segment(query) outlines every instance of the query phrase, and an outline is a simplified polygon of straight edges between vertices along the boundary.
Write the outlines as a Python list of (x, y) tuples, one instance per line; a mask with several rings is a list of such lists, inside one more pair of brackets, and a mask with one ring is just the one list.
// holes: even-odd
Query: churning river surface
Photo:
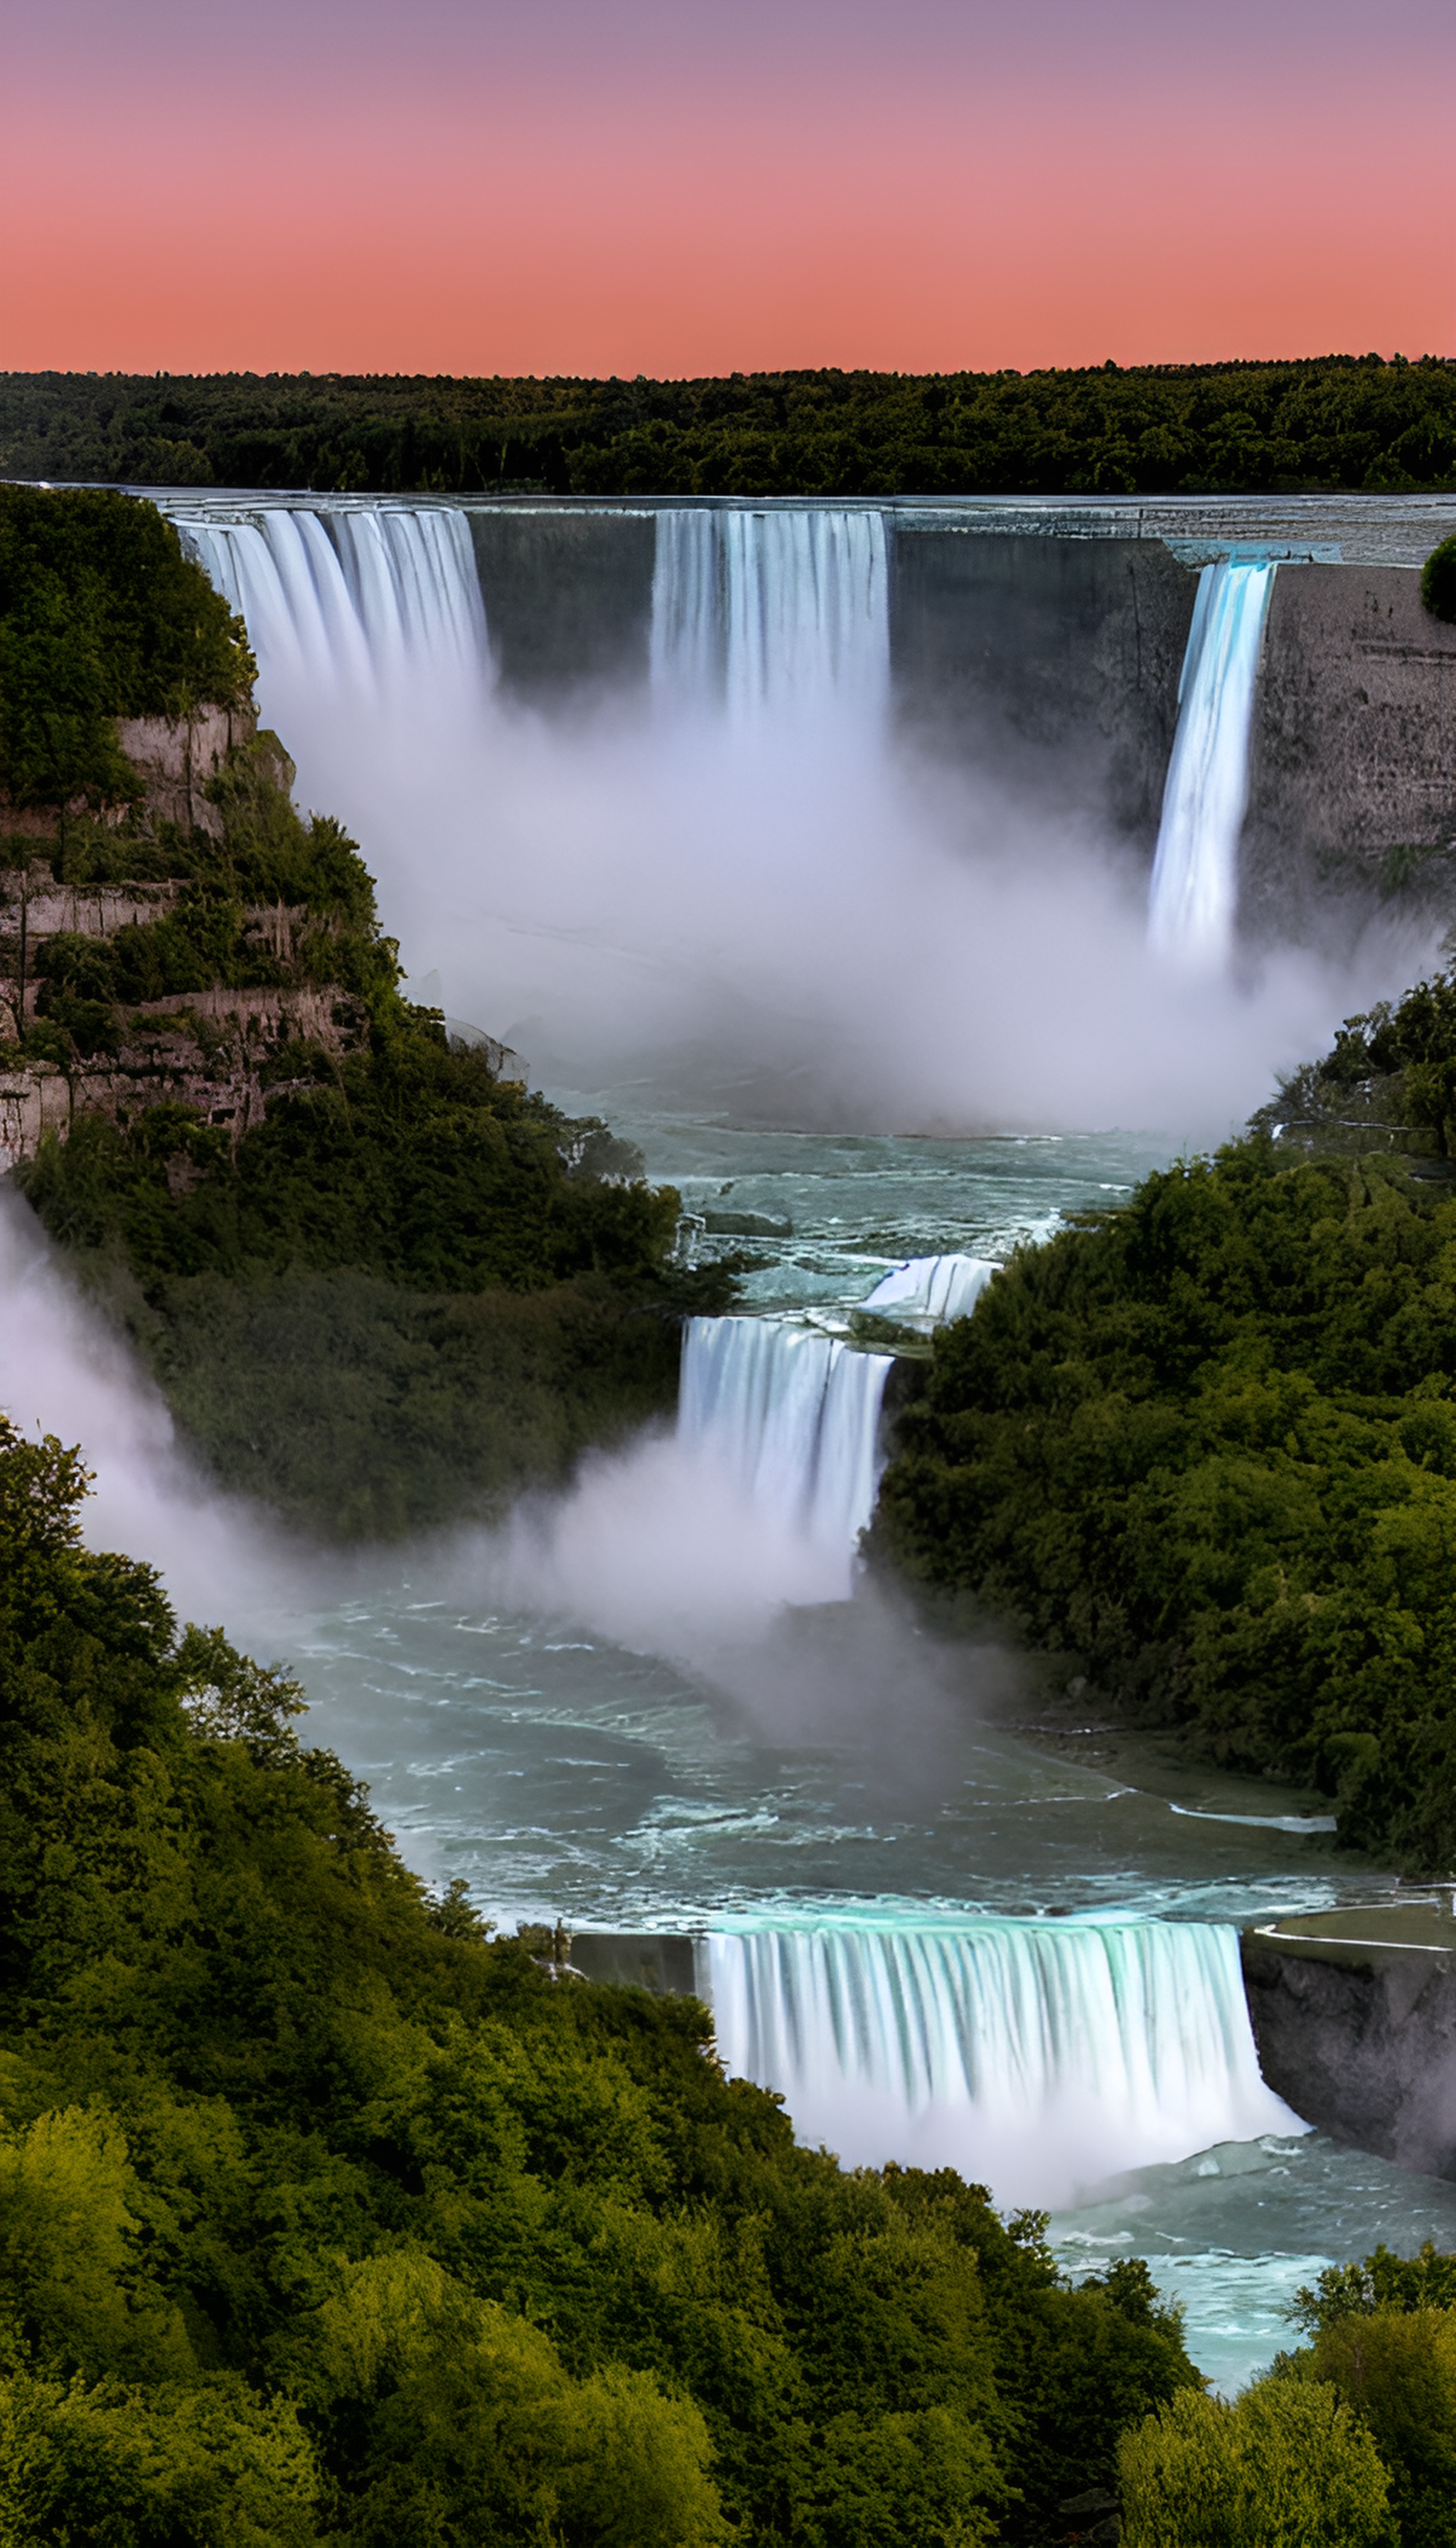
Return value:
[[(1388, 2243), (1456, 2245), (1456, 2190), (1305, 2134), (1260, 2084), (1239, 2045), (1234, 1925), (1385, 1889), (1390, 1881), (1335, 1854), (1319, 1801), (1189, 1766), (1171, 1743), (1133, 1743), (1103, 1729), (1092, 1706), (985, 1648), (936, 1641), (863, 1584), (854, 1599), (779, 1610), (738, 1641), (653, 1631), (654, 1505), (634, 1538), (631, 1460), (596, 1482), (615, 1522), (609, 1562), (647, 1579), (634, 1633), (602, 1634), (598, 1575), (567, 1565), (527, 1601), (511, 1601), (468, 1542), (406, 1560), (326, 1618), (289, 1623), (318, 1733), (364, 1777), (410, 1860), (439, 1881), (460, 1875), (497, 1919), (561, 1918), (569, 1928), (707, 1933), (723, 2049), (788, 2095), (804, 2135), (857, 2159), (897, 2154), (987, 2175), (1004, 2201), (1051, 2201), (1057, 2258), (1075, 2273), (1142, 2253), (1164, 2292), (1185, 2304), (1193, 2358), (1228, 2389), (1293, 2339), (1284, 2307), (1320, 2266)], [(1116, 1204), (1168, 1150), (1152, 1137), (1102, 1136), (943, 1141), (756, 1131), (642, 1112), (623, 1091), (558, 1094), (606, 1113), (645, 1149), (649, 1174), (680, 1186), (697, 1249), (750, 1248), (749, 1306), (837, 1327), (895, 1261), (947, 1251), (999, 1259), (1072, 1211)]]

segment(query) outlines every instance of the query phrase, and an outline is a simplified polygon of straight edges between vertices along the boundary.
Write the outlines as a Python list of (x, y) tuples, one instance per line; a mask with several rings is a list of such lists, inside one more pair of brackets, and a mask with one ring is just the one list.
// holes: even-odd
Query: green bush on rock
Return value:
[(0, 484), (0, 787), (20, 805), (124, 802), (137, 798), (141, 784), (122, 754), (115, 721), (119, 717), (184, 717), (202, 702), (240, 706), (249, 697), (254, 669), (243, 630), (152, 504), (108, 489), (53, 491)]
[(1456, 534), (1439, 543), (1427, 558), (1421, 575), (1421, 594), (1425, 607), (1436, 617), (1448, 622), (1456, 621)]

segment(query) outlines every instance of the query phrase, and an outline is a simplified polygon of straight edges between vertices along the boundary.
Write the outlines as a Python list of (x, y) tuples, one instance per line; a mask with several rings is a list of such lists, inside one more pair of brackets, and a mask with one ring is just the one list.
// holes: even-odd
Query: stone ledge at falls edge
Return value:
[(1244, 1988), (1263, 2075), (1269, 2084), (1320, 2131), (1416, 2172), (1456, 2180), (1456, 1920), (1450, 1888), (1406, 1901), (1274, 1920), (1245, 1932), (1240, 1943)]

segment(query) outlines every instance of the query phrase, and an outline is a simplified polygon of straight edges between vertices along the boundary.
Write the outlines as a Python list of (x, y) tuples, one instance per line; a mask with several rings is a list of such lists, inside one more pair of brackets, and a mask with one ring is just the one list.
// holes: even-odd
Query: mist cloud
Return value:
[(1370, 931), (1339, 965), (1287, 950), (1240, 981), (1180, 976), (1146, 947), (1144, 871), (1092, 824), (1032, 808), (994, 781), (934, 777), (885, 749), (877, 732), (828, 718), (746, 733), (719, 717), (652, 715), (634, 702), (552, 721), (500, 700), (394, 699), (379, 713), (297, 671), (265, 678), (265, 706), (300, 761), (300, 793), (350, 820), (380, 880), (382, 912), (415, 983), (437, 971), (446, 1009), (519, 1045), (537, 1076), (563, 1087), (609, 1089), (632, 1083), (686, 1103), (742, 1098), (751, 1114), (822, 1128), (959, 1134), (993, 1130), (1154, 1128), (1194, 1143), (1222, 1138), (1270, 1093), (1275, 1073), (1323, 1048), (1341, 1016), (1405, 985), (1430, 954), (1429, 935), (1396, 926)]

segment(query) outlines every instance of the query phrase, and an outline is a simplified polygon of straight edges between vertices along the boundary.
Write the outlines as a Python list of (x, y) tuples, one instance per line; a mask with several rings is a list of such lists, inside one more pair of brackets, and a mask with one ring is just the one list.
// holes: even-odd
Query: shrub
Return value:
[(1184, 2390), (1124, 2438), (1119, 2455), (1125, 2509), (1124, 2548), (1384, 2548), (1397, 2537), (1388, 2508), (1388, 2479), (1372, 2438), (1329, 2385), (1273, 2379), (1253, 2387), (1233, 2405)]
[(1439, 543), (1426, 560), (1421, 577), (1421, 594), (1425, 607), (1436, 617), (1448, 622), (1456, 621), (1456, 534)]
[(1320, 2330), (1308, 2357), (1297, 2357), (1312, 2379), (1329, 2384), (1369, 2427), (1392, 2478), (1392, 2501), (1404, 2548), (1456, 2548), (1456, 2310), (1427, 2308), (1345, 2315)]

